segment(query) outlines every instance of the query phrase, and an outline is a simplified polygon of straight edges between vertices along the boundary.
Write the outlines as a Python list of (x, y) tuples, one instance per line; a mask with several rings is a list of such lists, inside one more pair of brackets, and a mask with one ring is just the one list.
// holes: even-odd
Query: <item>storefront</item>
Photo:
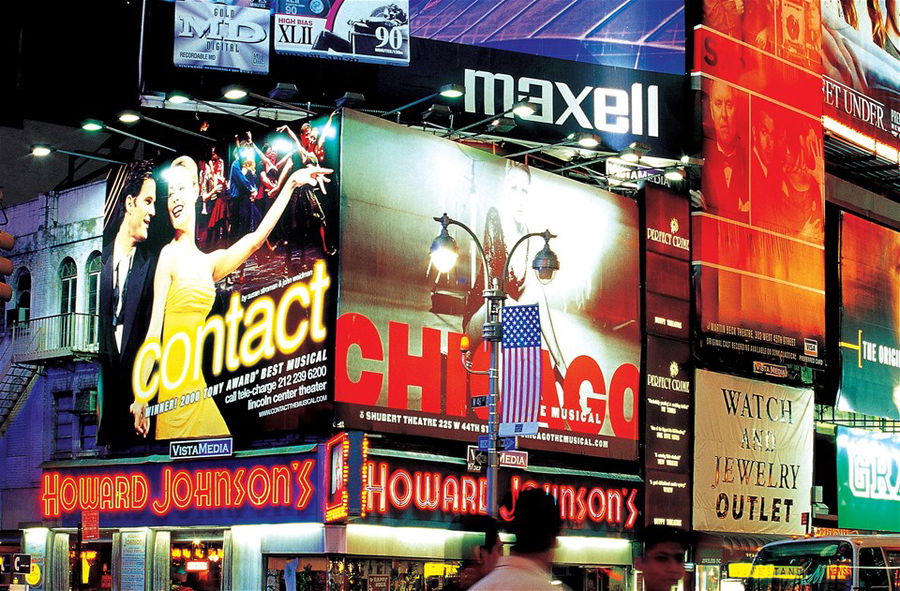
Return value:
[(758, 550), (767, 543), (787, 538), (786, 536), (712, 533), (698, 531), (696, 541), (696, 591), (743, 591), (744, 587), (743, 580), (749, 576), (752, 562)]

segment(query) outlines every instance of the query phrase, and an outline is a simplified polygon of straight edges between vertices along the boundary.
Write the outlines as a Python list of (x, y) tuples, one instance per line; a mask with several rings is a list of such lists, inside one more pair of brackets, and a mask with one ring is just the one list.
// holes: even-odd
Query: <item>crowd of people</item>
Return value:
[[(475, 543), (464, 545), (463, 551), (466, 558), (462, 561), (455, 577), (441, 591), (489, 591), (510, 590), (557, 591), (566, 588), (553, 580), (552, 569), (554, 554), (562, 528), (559, 506), (553, 496), (542, 489), (530, 489), (519, 493), (513, 518), (506, 529), (516, 537), (506, 556), (499, 534), (500, 524), (495, 518), (480, 515), (465, 517), (460, 521), (464, 531), (477, 532), (478, 538)], [(672, 591), (685, 576), (685, 556), (691, 545), (689, 535), (682, 530), (668, 526), (652, 525), (643, 529), (638, 539), (639, 551), (633, 562), (634, 567), (641, 572), (645, 591)]]

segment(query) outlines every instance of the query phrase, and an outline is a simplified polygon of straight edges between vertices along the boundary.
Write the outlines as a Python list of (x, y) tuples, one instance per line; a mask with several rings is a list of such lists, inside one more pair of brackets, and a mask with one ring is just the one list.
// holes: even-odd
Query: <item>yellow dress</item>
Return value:
[(163, 344), (168, 343), (171, 337), (179, 333), (186, 334), (191, 345), (190, 359), (184, 359), (186, 352), (182, 345), (175, 345), (166, 364), (170, 377), (177, 377), (187, 364), (187, 374), (180, 387), (174, 390), (168, 388), (160, 381), (158, 401), (163, 402), (196, 391), (200, 391), (199, 400), (178, 406), (174, 409), (157, 415), (156, 440), (229, 435), (229, 430), (213, 398), (204, 398), (203, 394), (206, 384), (201, 370), (197, 379), (193, 378), (194, 369), (191, 364), (199, 344), (194, 342), (197, 328), (203, 325), (215, 299), (215, 286), (208, 278), (188, 276), (173, 278), (166, 299), (163, 326)]

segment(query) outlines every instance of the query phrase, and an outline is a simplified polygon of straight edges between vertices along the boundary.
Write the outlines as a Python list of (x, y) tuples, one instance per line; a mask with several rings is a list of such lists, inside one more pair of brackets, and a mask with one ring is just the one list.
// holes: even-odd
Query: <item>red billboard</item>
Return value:
[(753, 362), (781, 363), (815, 368), (824, 366), (824, 160), (821, 121), (821, 76), (819, 72), (819, 6), (784, 1), (748, 3), (746, 10), (730, 12), (725, 3), (705, 3), (705, 23), (697, 32), (695, 69), (702, 74), (703, 157), (701, 210), (693, 214), (693, 259), (696, 269), (695, 298), (700, 335), (699, 345), (712, 358), (719, 358), (733, 370), (751, 372)]
[(473, 346), (472, 369), (486, 371), (490, 358), (482, 340), (484, 279), (482, 258), (474, 241), (457, 227), (449, 229), (461, 248), (457, 266), (445, 275), (429, 265), (429, 247), (442, 228), (433, 218), (444, 213), (468, 225), (481, 242), (491, 277), (498, 277), (518, 237), (547, 229), (559, 236), (550, 241), (562, 268), (547, 285), (534, 276), (529, 264), (545, 243), (536, 237), (519, 245), (510, 260), (504, 287), (509, 296), (507, 303), (539, 304), (542, 333), (542, 369), (540, 433), (520, 440), (520, 446), (627, 459), (637, 458), (640, 345), (638, 211), (631, 200), (422, 133), (352, 112), (343, 118), (341, 190), (342, 205), (341, 288), (335, 357), (337, 413), (347, 427), (472, 441), (486, 430), (487, 408), (472, 409), (470, 398), (489, 394), (486, 375), (468, 375), (461, 361), (461, 339), (468, 335)]

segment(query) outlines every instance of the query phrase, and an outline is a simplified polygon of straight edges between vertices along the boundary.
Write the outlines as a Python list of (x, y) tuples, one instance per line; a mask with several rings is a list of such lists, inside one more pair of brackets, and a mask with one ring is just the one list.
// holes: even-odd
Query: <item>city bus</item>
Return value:
[(754, 559), (750, 575), (745, 584), (745, 591), (900, 591), (900, 534), (894, 535), (854, 535), (786, 540), (767, 544), (760, 549)]

